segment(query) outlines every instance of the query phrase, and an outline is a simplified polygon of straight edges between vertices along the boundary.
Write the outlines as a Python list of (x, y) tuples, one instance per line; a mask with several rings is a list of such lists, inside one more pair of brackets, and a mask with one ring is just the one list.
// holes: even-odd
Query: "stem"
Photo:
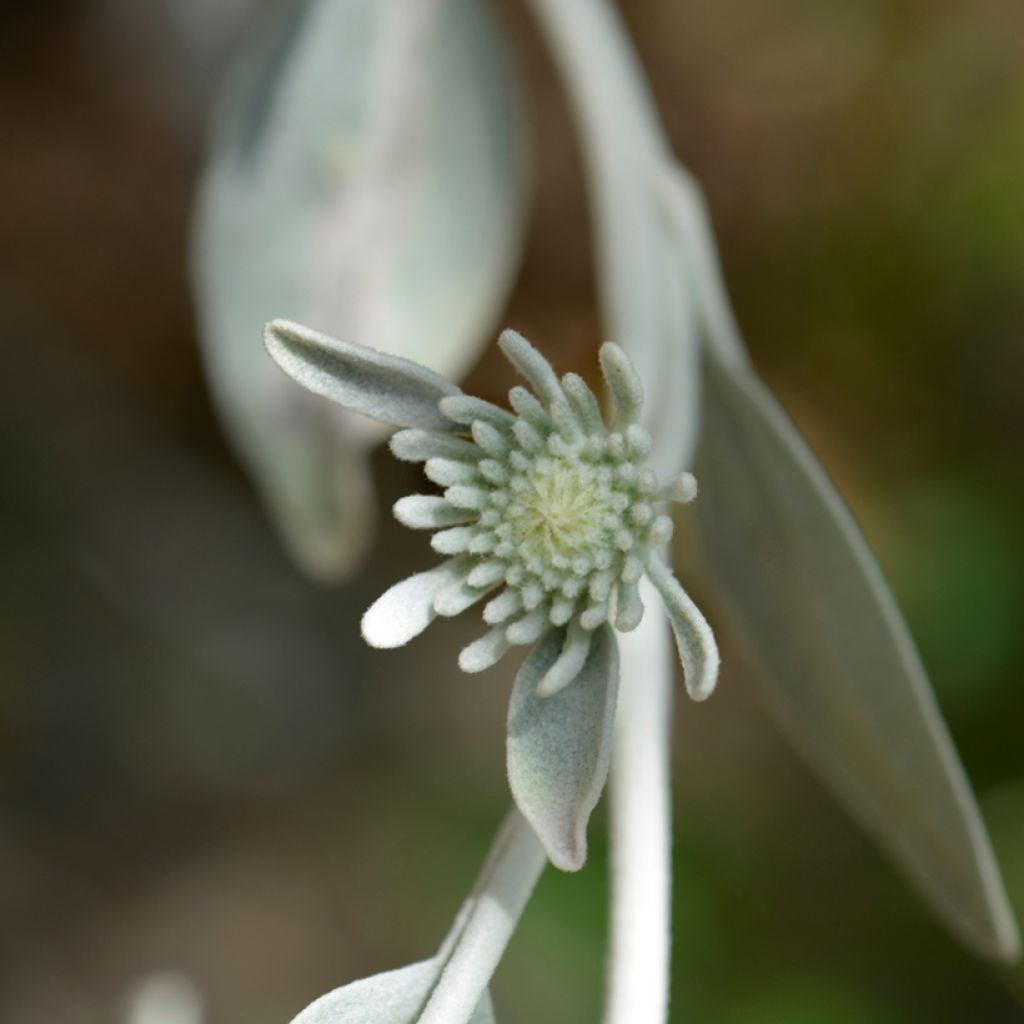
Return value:
[(667, 1020), (669, 981), (671, 906), (671, 791), (670, 738), (674, 673), (667, 619), (661, 614), (660, 599), (646, 578), (642, 583), (641, 597), (648, 610), (637, 630), (620, 636), (622, 675), (627, 684), (621, 688), (611, 769), (610, 816), (612, 847), (612, 906), (610, 951), (605, 1024), (651, 1024)]
[(666, 439), (652, 455), (652, 465), (661, 475), (672, 475), (689, 464), (695, 443), (697, 423), (697, 344), (694, 311), (687, 292), (680, 288), (674, 241), (665, 225), (664, 207), (653, 184), (671, 155), (652, 99), (616, 9), (604, 0), (528, 0), (566, 85), (584, 151), (597, 244), (599, 292), (610, 335), (628, 349), (647, 392), (644, 421), (656, 438)]
[(418, 1024), (463, 1024), (470, 1020), (484, 994), (540, 874), (547, 863), (547, 858), (532, 829), (516, 808), (508, 814), (493, 844), (476, 883), (438, 954), (447, 960), (439, 981), (418, 1020)]
[[(659, 471), (669, 475), (689, 466), (696, 440), (698, 381), (695, 311), (689, 291), (683, 286), (684, 256), (665, 216), (665, 205), (657, 187), (659, 175), (672, 159), (654, 104), (616, 9), (604, 0), (529, 0), (566, 84), (580, 130), (588, 170), (599, 255), (599, 285), (610, 332), (627, 346), (650, 395), (647, 405), (668, 448), (654, 453)], [(621, 638), (623, 676), (611, 769), (612, 907), (605, 1024), (662, 1024), (668, 1014), (671, 872), (670, 724), (673, 671), (668, 625), (660, 613), (660, 599), (648, 588), (650, 610), (637, 630)]]
[[(675, 160), (658, 117), (654, 102), (618, 14), (605, 0), (530, 0), (568, 87), (582, 131), (589, 169), (595, 176), (595, 212), (603, 263), (603, 286), (610, 294), (608, 315), (615, 335), (628, 339), (636, 333), (637, 303), (645, 301), (638, 285), (629, 281), (638, 277), (635, 255), (625, 250), (623, 238), (637, 233), (623, 230), (625, 220), (637, 217), (637, 207), (649, 201), (653, 189), (666, 204), (654, 212), (659, 222), (667, 211), (670, 228), (676, 232), (674, 251), (685, 254), (690, 285), (715, 354), (732, 365), (749, 363), (725, 288), (716, 245), (700, 187), (687, 170)], [(636, 291), (635, 302), (622, 297), (632, 288)]]

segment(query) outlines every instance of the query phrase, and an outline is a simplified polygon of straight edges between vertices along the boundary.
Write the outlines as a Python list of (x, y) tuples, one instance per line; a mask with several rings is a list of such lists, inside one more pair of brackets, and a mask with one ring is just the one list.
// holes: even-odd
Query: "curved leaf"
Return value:
[(425, 364), (447, 378), (462, 376), (491, 330), (519, 259), (525, 192), (523, 134), (510, 62), (488, 7), (470, 0), (289, 0), (272, 6), (255, 26), (228, 77), (198, 198), (193, 236), (193, 275), (208, 376), (233, 442), (261, 489), (300, 563), (316, 576), (343, 577), (359, 562), (372, 530), (373, 505), (366, 451), (383, 436), (382, 431), (298, 388), (274, 367), (259, 342), (263, 323), (281, 317), (311, 323), (323, 331)]
[(524, 817), (530, 822), (554, 866), (567, 871), (579, 870), (586, 860), (586, 827), (607, 779), (618, 690), (618, 647), (611, 627), (604, 625), (595, 630), (587, 659), (576, 679), (550, 696), (538, 695), (539, 684), (558, 657), (565, 643), (565, 629), (552, 630), (538, 642), (518, 673), (511, 698), (508, 717), (507, 759), (511, 791)]
[(726, 601), (760, 668), (771, 704), (798, 745), (854, 813), (892, 854), (951, 928), (982, 954), (1010, 961), (1018, 955), (1019, 940), (979, 811), (910, 637), (875, 562), (851, 516), (801, 437), (764, 386), (740, 360), (728, 368), (713, 354), (706, 361), (703, 429), (698, 459), (703, 498), (697, 504), (700, 529), (717, 582), (724, 588)]

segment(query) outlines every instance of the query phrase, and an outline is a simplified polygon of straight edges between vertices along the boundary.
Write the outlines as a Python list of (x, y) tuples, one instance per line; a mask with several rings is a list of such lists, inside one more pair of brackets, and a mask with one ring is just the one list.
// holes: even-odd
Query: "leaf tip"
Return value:
[(288, 343), (300, 340), (301, 326), (291, 321), (283, 319), (274, 319), (264, 324), (262, 335), (264, 347), (273, 360), (280, 364), (280, 358), (286, 352)]
[(567, 873), (575, 873), (582, 869), (585, 865), (587, 857), (587, 845), (585, 833), (585, 823), (576, 823), (574, 832), (578, 831), (580, 835), (574, 835), (571, 843), (557, 846), (546, 841), (539, 836), (551, 863), (557, 869)]

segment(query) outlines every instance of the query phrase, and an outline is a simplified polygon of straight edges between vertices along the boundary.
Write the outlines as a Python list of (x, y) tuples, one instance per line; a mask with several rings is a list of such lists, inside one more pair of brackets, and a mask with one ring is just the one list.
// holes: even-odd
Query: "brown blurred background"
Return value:
[[(477, 628), (466, 620), (439, 626), (409, 651), (368, 655), (357, 636), (358, 613), (406, 567), (430, 561), (423, 539), (389, 525), (363, 574), (343, 590), (314, 589), (290, 568), (220, 434), (200, 372), (185, 263), (189, 211), (209, 103), (238, 25), (239, 0), (39, 0), (0, 11), (0, 339), (0, 1020), (5, 1024), (98, 1024), (122, 1019), (125, 992), (151, 969), (184, 969), (204, 990), (211, 1024), (281, 1024), (328, 987), (430, 954), (469, 885), (504, 806), (503, 727), (509, 669), (480, 680), (457, 674), (453, 653)], [(979, 795), (1018, 911), (1024, 911), (1024, 113), (1024, 8), (1011, 0), (628, 1), (625, 12), (678, 152), (706, 186), (735, 302), (757, 364), (820, 452), (866, 529), (904, 607)], [(727, 648), (721, 691), (709, 705), (678, 707), (674, 1020), (740, 1024), (989, 1024), (1024, 1020), (1024, 972), (995, 972), (956, 947), (775, 733)], [(533, 100), (539, 172), (527, 258), (508, 317), (543, 345), (562, 369), (588, 365), (602, 335), (594, 304), (578, 155), (553, 77), (519, 2), (503, 2)], [(598, 1019), (606, 917), (606, 852), (599, 814), (590, 865), (580, 876), (545, 875), (494, 985), (501, 1020), (564, 1023)], [(412, 472), (377, 458), (383, 503), (411, 487)], [(468, 386), (497, 395), (506, 372), (489, 353)]]

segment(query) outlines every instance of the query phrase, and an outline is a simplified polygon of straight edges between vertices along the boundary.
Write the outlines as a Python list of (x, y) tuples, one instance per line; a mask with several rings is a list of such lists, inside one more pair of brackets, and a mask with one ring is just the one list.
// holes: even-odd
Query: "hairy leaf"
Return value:
[(538, 693), (540, 683), (561, 653), (567, 632), (563, 629), (551, 630), (535, 647), (518, 673), (509, 705), (507, 746), (508, 772), (512, 793), (524, 817), (530, 822), (554, 866), (571, 871), (580, 869), (586, 860), (586, 826), (607, 780), (618, 687), (618, 648), (612, 629), (605, 624), (595, 631), (586, 662), (574, 680), (548, 697)]
[[(292, 1024), (415, 1024), (441, 975), (444, 965), (443, 957), (436, 958), (362, 979), (335, 990), (318, 999), (294, 1018)], [(494, 1012), (488, 992), (467, 1024), (494, 1024)]]
[(289, 321), (275, 320), (265, 326), (264, 343), (269, 355), (293, 379), (309, 390), (353, 411), (394, 426), (444, 429), (453, 425), (439, 410), (441, 398), (460, 394), (458, 387), (434, 372), (413, 361), (340, 340)]

